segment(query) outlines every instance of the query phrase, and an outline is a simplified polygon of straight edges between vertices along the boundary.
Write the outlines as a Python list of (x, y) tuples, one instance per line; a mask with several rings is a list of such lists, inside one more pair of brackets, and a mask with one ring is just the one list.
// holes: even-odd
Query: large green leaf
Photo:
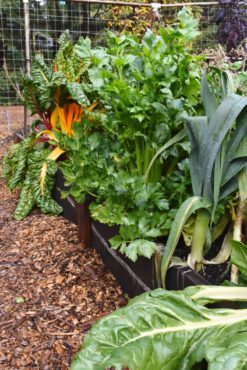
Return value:
[(206, 115), (209, 119), (212, 117), (215, 112), (217, 108), (217, 100), (215, 95), (214, 92), (211, 91), (208, 85), (206, 78), (206, 74), (204, 73), (201, 84), (201, 94), (205, 111)]
[[(57, 164), (51, 160), (47, 160), (47, 157), (50, 153), (50, 149), (40, 148), (38, 149), (35, 145), (35, 135), (31, 135), (19, 143), (12, 146), (4, 159), (3, 172), (7, 185), (11, 190), (17, 187), (17, 186), (21, 188), (20, 198), (14, 213), (14, 218), (19, 221), (25, 218), (31, 211), (36, 203), (43, 213), (58, 214), (62, 212), (62, 207), (52, 199), (52, 193), (55, 182), (55, 178), (57, 170)], [(47, 170), (44, 185), (44, 190), (43, 194), (41, 193), (40, 182), (40, 178), (43, 164), (46, 160), (47, 164)]]
[(3, 163), (3, 176), (5, 179), (10, 190), (12, 190), (22, 185), (25, 179), (25, 175), (27, 166), (27, 161), (29, 153), (31, 152), (34, 145), (35, 137), (31, 135), (20, 142), (20, 143), (12, 145), (7, 153), (4, 158)]
[(200, 197), (195, 196), (188, 199), (182, 204), (177, 213), (173, 222), (171, 229), (164, 251), (162, 259), (161, 268), (161, 278), (164, 287), (165, 285), (165, 276), (170, 263), (171, 259), (176, 247), (184, 226), (189, 217), (197, 210), (203, 208), (209, 209), (211, 207), (211, 203), (207, 201)]
[(245, 370), (247, 367), (246, 352), (247, 354), (247, 331), (240, 332), (232, 337), (230, 336), (227, 330), (223, 329), (220, 333), (218, 333), (215, 337), (210, 339), (206, 353), (206, 358), (209, 363), (209, 370)]
[(29, 177), (27, 177), (24, 182), (23, 185), (18, 203), (14, 212), (14, 220), (19, 221), (25, 218), (32, 210), (35, 205), (35, 201), (32, 189), (32, 179)]
[(231, 94), (236, 92), (236, 90), (235, 86), (232, 72), (231, 72), (227, 70), (223, 70), (219, 69), (219, 71), (221, 78), (221, 82), (223, 99), (230, 95)]
[[(246, 110), (244, 109), (247, 105), (247, 98), (234, 94), (232, 94), (225, 98), (215, 112), (205, 77), (202, 82), (202, 94), (206, 112), (210, 117), (185, 117), (189, 135), (192, 145), (192, 149), (190, 157), (190, 168), (194, 195), (202, 196), (213, 201), (215, 197), (215, 205), (219, 197), (219, 191), (222, 181), (222, 177), (227, 177), (227, 169), (224, 165), (224, 157), (228, 156), (226, 163), (229, 164), (235, 154), (241, 139), (246, 132), (246, 125), (244, 125), (246, 118)], [(227, 137), (237, 118), (238, 123), (232, 139), (227, 145)], [(214, 172), (216, 179), (214, 179), (214, 193), (212, 187), (212, 181), (215, 164), (218, 170)], [(222, 147), (224, 142), (227, 147), (228, 151)], [(221, 156), (221, 160), (219, 163), (219, 156)], [(235, 172), (231, 172), (232, 176)]]
[(201, 116), (203, 117), (185, 117), (187, 125), (188, 135), (190, 139), (191, 145), (192, 146), (190, 154), (190, 171), (192, 183), (193, 190), (193, 194), (197, 196), (201, 196), (202, 192), (204, 177), (205, 174), (201, 171), (203, 158), (200, 158), (201, 155), (200, 150), (200, 144), (202, 140), (202, 135), (204, 135), (207, 129), (208, 121), (207, 117)]
[(209, 121), (208, 129), (207, 134), (203, 136), (203, 139), (201, 145), (201, 157), (203, 158), (202, 169), (205, 174), (205, 179), (203, 189), (203, 195), (209, 199), (213, 198), (212, 197), (212, 190), (211, 186), (212, 182), (212, 173), (216, 157), (221, 145), (229, 131), (233, 126), (237, 118), (243, 110), (247, 105), (247, 98), (234, 94), (232, 94), (223, 101), (216, 111), (213, 117)]
[(67, 88), (69, 93), (70, 93), (71, 98), (76, 101), (80, 104), (89, 105), (90, 102), (85, 94), (84, 90), (84, 86), (81, 84), (76, 82), (72, 82), (67, 84)]
[[(102, 370), (113, 367), (117, 370), (127, 367), (131, 370), (190, 370), (194, 364), (199, 363), (206, 357), (209, 362), (210, 369), (217, 370), (223, 368), (215, 366), (219, 363), (223, 364), (227, 356), (228, 364), (238, 364), (239, 367), (227, 367), (225, 362), (224, 370), (241, 370), (247, 369), (243, 360), (243, 342), (245, 338), (247, 326), (247, 310), (209, 309), (197, 303), (195, 299), (189, 297), (191, 292), (175, 292), (158, 289), (152, 292), (146, 293), (130, 301), (127, 307), (121, 309), (100, 320), (91, 330), (85, 339), (81, 350), (72, 363), (71, 370)], [(224, 299), (228, 299), (228, 289), (224, 287), (225, 292)], [(238, 343), (242, 346), (238, 352), (234, 343)], [(224, 353), (223, 348), (232, 348), (228, 353)], [(247, 298), (247, 288), (241, 288), (245, 290), (245, 301)], [(197, 287), (197, 295), (201, 288)], [(215, 287), (210, 287), (213, 291)]]
[(229, 162), (233, 159), (235, 155), (239, 145), (243, 140), (245, 136), (247, 131), (246, 118), (247, 111), (243, 110), (239, 116), (237, 117), (236, 124), (236, 128), (231, 136), (230, 141), (229, 139), (228, 147), (226, 155), (226, 166), (227, 166)]
[(245, 165), (247, 161), (247, 139), (246, 135), (247, 131), (246, 119), (247, 115), (247, 111), (245, 109), (238, 118), (236, 124), (236, 128), (231, 136), (229, 141), (227, 144), (226, 152), (224, 158), (223, 167), (222, 180), (221, 181), (223, 185), (233, 178)]

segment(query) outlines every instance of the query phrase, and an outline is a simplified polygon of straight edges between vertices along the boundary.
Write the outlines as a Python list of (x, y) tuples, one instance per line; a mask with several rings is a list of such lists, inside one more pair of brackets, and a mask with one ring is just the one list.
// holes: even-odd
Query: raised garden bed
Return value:
[[(81, 244), (82, 248), (89, 247), (95, 248), (100, 255), (108, 269), (109, 269), (127, 294), (132, 297), (157, 287), (154, 265), (154, 258), (148, 259), (144, 257), (139, 258), (137, 262), (134, 263), (119, 252), (112, 249), (109, 244), (109, 239), (117, 233), (117, 228), (113, 227), (91, 220), (88, 209), (88, 204), (78, 204), (73, 198), (69, 196), (64, 199), (61, 196), (61, 192), (68, 189), (64, 184), (64, 180), (62, 172), (58, 169), (54, 193), (54, 198), (63, 208), (62, 216), (71, 222), (78, 225), (78, 237)], [(167, 271), (166, 282), (166, 287), (170, 290), (181, 290), (189, 286), (210, 284), (210, 282), (200, 274), (196, 272), (187, 266), (173, 266)], [(24, 136), (22, 132), (16, 133), (16, 142), (22, 140)]]
[[(110, 247), (109, 243), (109, 239), (117, 233), (117, 228), (113, 227), (90, 220), (87, 204), (79, 205), (70, 197), (63, 199), (61, 197), (61, 191), (66, 189), (61, 171), (58, 171), (56, 185), (54, 192), (54, 196), (56, 200), (63, 208), (63, 216), (75, 224), (78, 224), (78, 236), (83, 247), (91, 247), (95, 248), (102, 258), (107, 267), (116, 278), (123, 289), (130, 297), (132, 297), (157, 287), (154, 266), (154, 258), (148, 259), (144, 257), (139, 258), (135, 263)], [(180, 290), (192, 285), (198, 285), (209, 284), (209, 282), (198, 273), (188, 267), (180, 266), (172, 266), (168, 271), (166, 281), (167, 290)]]

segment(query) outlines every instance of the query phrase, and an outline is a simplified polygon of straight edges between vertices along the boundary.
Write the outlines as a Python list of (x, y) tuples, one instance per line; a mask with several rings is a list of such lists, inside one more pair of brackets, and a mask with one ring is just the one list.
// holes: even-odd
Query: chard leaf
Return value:
[[(187, 370), (192, 369), (193, 365), (201, 362), (205, 357), (209, 362), (210, 370), (223, 369), (221, 364), (225, 364), (224, 370), (240, 369), (244, 370), (244, 351), (246, 347), (246, 340), (247, 310), (211, 309), (202, 306), (192, 299), (185, 292), (175, 292), (158, 289), (139, 296), (131, 300), (125, 308), (120, 309), (99, 321), (86, 336), (81, 350), (72, 363), (71, 370), (102, 370), (113, 367), (120, 370), (126, 367), (130, 370)], [(226, 361), (236, 367), (226, 367)], [(224, 300), (228, 298), (226, 286)], [(245, 291), (245, 301), (247, 294), (247, 287)], [(227, 354), (223, 349), (229, 349)], [(204, 287), (197, 287), (198, 291)], [(236, 350), (240, 344), (240, 351)], [(215, 287), (210, 287), (213, 291)], [(235, 364), (239, 364), (238, 369)]]
[(33, 208), (35, 204), (35, 200), (34, 195), (32, 189), (32, 181), (29, 177), (27, 178), (26, 178), (23, 184), (23, 186), (17, 206), (14, 212), (14, 220), (19, 221), (23, 219), (30, 213)]
[[(55, 182), (55, 177), (57, 169), (57, 166), (55, 162), (51, 160), (47, 160), (47, 158), (50, 153), (49, 149), (36, 150), (34, 143), (34, 137), (30, 136), (17, 145), (12, 146), (4, 161), (4, 171), (8, 186), (12, 189), (12, 186), (16, 187), (18, 184), (21, 188), (20, 198), (14, 213), (14, 219), (19, 221), (25, 218), (31, 211), (36, 203), (40, 208), (43, 213), (58, 214), (62, 212), (62, 207), (57, 204), (52, 198), (52, 193)], [(40, 178), (44, 162), (47, 163), (47, 170), (43, 185), (43, 191), (41, 191), (40, 182)]]
[(27, 167), (28, 154), (32, 151), (34, 145), (35, 137), (31, 135), (20, 142), (20, 143), (12, 145), (11, 147), (5, 156), (3, 162), (3, 176), (5, 179), (10, 190), (12, 190), (17, 187), (22, 186), (25, 179), (25, 175)]
[(209, 363), (209, 370), (245, 370), (247, 363), (246, 359), (247, 347), (247, 332), (240, 332), (235, 335), (232, 338), (227, 331), (223, 330), (223, 331), (210, 340), (208, 350), (207, 348), (206, 357)]
[(82, 84), (74, 82), (71, 82), (67, 84), (68, 93), (69, 92), (70, 94), (72, 99), (77, 101), (80, 104), (88, 105), (90, 103), (86, 95), (85, 94)]
[(247, 277), (247, 247), (245, 244), (238, 241), (233, 240), (232, 243), (231, 263), (237, 266), (241, 273)]

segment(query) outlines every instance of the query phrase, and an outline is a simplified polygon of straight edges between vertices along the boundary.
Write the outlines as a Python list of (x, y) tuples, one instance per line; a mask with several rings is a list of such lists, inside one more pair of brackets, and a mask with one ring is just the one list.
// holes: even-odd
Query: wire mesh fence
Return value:
[[(141, 33), (148, 27), (171, 24), (176, 23), (176, 15), (181, 5), (174, 6), (171, 4), (161, 7), (157, 5), (142, 4), (146, 6), (132, 5), (125, 6), (121, 5), (107, 4), (100, 2), (91, 3), (78, 0), (29, 0), (30, 44), (31, 59), (35, 52), (41, 51), (48, 62), (52, 60), (58, 48), (57, 39), (65, 30), (69, 30), (72, 38), (75, 42), (80, 36), (89, 36), (95, 44), (105, 44), (107, 39), (106, 30), (110, 29), (116, 32), (129, 31), (136, 33)], [(17, 90), (22, 90), (22, 77), (25, 71), (25, 29), (23, 0), (0, 0), (0, 106), (23, 104)], [(193, 48), (197, 52), (201, 53), (204, 49), (216, 47), (218, 43), (218, 26), (215, 21), (217, 15), (220, 11), (220, 7), (217, 2), (213, 1), (199, 5), (196, 1), (192, 6), (193, 12), (200, 21), (201, 34)]]

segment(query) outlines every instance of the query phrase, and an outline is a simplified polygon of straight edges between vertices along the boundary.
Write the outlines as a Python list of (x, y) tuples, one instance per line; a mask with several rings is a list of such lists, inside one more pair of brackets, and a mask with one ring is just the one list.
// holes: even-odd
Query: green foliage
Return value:
[[(225, 98), (219, 107), (215, 110), (215, 102), (209, 101), (213, 99), (213, 95), (203, 96), (205, 109), (207, 116), (186, 118), (188, 131), (192, 146), (190, 158), (190, 165), (193, 191), (195, 195), (202, 196), (213, 202), (216, 209), (218, 201), (233, 191), (237, 189), (237, 183), (233, 185), (231, 180), (245, 165), (244, 154), (238, 156), (237, 149), (246, 134), (247, 129), (245, 124), (246, 114), (245, 108), (247, 104), (247, 98), (232, 94)], [(207, 90), (207, 93), (210, 94), (206, 84), (206, 80), (203, 78), (203, 91)], [(232, 127), (234, 127), (235, 119), (237, 122), (236, 129), (232, 132)]]
[[(88, 75), (88, 68), (90, 64), (90, 60), (80, 58), (76, 52), (77, 44), (74, 45), (70, 39), (67, 31), (59, 37), (59, 48), (56, 54), (52, 65), (49, 65), (44, 59), (42, 54), (36, 54), (32, 62), (31, 72), (30, 76), (26, 75), (24, 79), (24, 92), (25, 104), (32, 114), (38, 114), (43, 124), (47, 129), (51, 129), (51, 115), (57, 105), (63, 107), (74, 102), (81, 106), (89, 105), (89, 98), (92, 99), (95, 97), (90, 86)], [(77, 41), (80, 45), (81, 40)]]
[(240, 71), (237, 75), (237, 89), (242, 92), (246, 97), (247, 93), (247, 71)]
[(247, 310), (218, 309), (204, 307), (204, 303), (222, 300), (239, 300), (246, 301), (247, 288), (215, 287), (202, 287), (198, 286), (175, 292), (158, 289), (141, 295), (131, 300), (126, 307), (118, 310), (99, 321), (86, 336), (81, 350), (72, 363), (71, 370), (102, 370), (113, 367), (118, 370), (126, 367), (130, 370), (144, 369), (167, 370), (191, 370), (195, 364), (200, 364), (202, 360), (206, 359), (210, 370), (246, 370), (247, 331)]
[(13, 145), (5, 156), (3, 162), (3, 175), (5, 179), (10, 190), (12, 190), (17, 187), (22, 185), (24, 179), (27, 166), (27, 161), (28, 155), (32, 150), (34, 143), (35, 139), (33, 135), (24, 140), (20, 143)]
[(172, 226), (163, 257), (162, 264), (162, 281), (164, 282), (165, 274), (169, 264), (170, 259), (174, 251), (183, 227), (195, 209), (191, 211), (191, 207), (194, 203), (198, 203), (199, 207), (196, 211), (196, 219), (194, 225), (192, 240), (192, 249), (188, 259), (188, 263), (191, 267), (199, 270), (203, 262), (203, 248), (205, 247), (208, 230), (212, 226), (215, 221), (215, 213), (220, 202), (226, 200), (228, 196), (237, 190), (238, 186), (238, 175), (246, 165), (246, 160), (247, 156), (246, 147), (242, 145), (245, 140), (247, 128), (246, 124), (246, 114), (247, 98), (236, 94), (231, 94), (227, 96), (229, 89), (229, 85), (223, 79), (222, 86), (222, 94), (223, 102), (217, 107), (217, 98), (210, 89), (204, 75), (201, 92), (206, 116), (190, 117), (185, 117), (189, 136), (192, 148), (190, 155), (190, 170), (194, 197), (188, 199), (181, 207)]
[[(120, 224), (120, 230), (119, 235), (114, 237), (110, 241), (113, 248), (119, 248), (121, 252), (134, 261), (141, 255), (150, 258), (153, 253), (156, 249), (155, 239), (159, 236), (167, 234), (171, 223), (171, 215), (169, 212), (169, 204), (163, 193), (163, 186), (159, 183), (151, 183), (145, 184), (140, 176), (130, 176), (128, 171), (120, 170), (113, 173), (111, 177), (104, 183), (100, 187), (98, 191), (104, 195), (98, 201), (93, 203), (90, 208), (93, 217), (102, 222), (110, 224)], [(100, 202), (103, 197), (104, 202)]]
[(239, 280), (240, 284), (242, 283), (247, 286), (247, 245), (238, 241), (232, 240), (231, 244), (232, 248), (231, 257), (231, 263), (235, 265), (239, 269), (240, 275)]
[[(42, 148), (36, 148), (35, 143), (35, 136), (32, 135), (19, 143), (12, 146), (6, 155), (3, 162), (3, 175), (7, 183), (7, 186), (12, 190), (15, 188), (21, 188), (20, 198), (14, 213), (14, 218), (18, 221), (24, 219), (31, 211), (36, 204), (40, 208), (42, 212), (52, 214), (58, 214), (62, 212), (62, 208), (52, 199), (52, 191), (54, 186), (57, 167), (56, 163), (51, 160), (46, 160), (51, 150)], [(47, 170), (44, 185), (44, 191), (42, 195), (40, 185), (40, 178), (43, 165), (47, 161)]]
[(66, 145), (60, 140), (60, 145), (68, 154), (68, 161), (61, 165), (67, 183), (71, 188), (71, 194), (79, 200), (83, 200), (86, 194), (94, 195), (95, 199), (90, 207), (93, 218), (109, 225), (120, 225), (120, 234), (111, 240), (111, 245), (135, 261), (139, 255), (150, 257), (156, 249), (156, 240), (158, 236), (167, 235), (174, 215), (190, 187), (188, 165), (184, 158), (189, 149), (180, 115), (185, 112), (193, 113), (198, 103), (201, 58), (192, 55), (188, 45), (197, 34), (197, 23), (188, 11), (184, 10), (178, 14), (179, 24), (175, 27), (162, 28), (158, 36), (148, 30), (140, 42), (135, 36), (124, 35), (119, 37), (109, 32), (109, 43), (107, 48), (92, 49), (90, 41), (81, 39), (76, 46), (76, 52), (82, 58), (89, 58), (91, 62), (88, 75), (93, 88), (97, 93), (106, 111), (90, 126), (87, 121), (83, 120), (85, 126), (84, 135), (67, 140)]
[[(144, 35), (142, 42), (137, 41), (134, 36), (116, 36), (110, 33), (108, 56), (104, 58), (105, 67), (102, 72), (100, 92), (104, 106), (108, 109), (108, 118), (104, 128), (108, 132), (115, 135), (122, 146), (132, 153), (129, 157), (129, 167), (135, 168), (139, 176), (144, 175), (152, 158), (162, 145), (170, 140), (181, 128), (180, 116), (183, 111), (192, 112), (198, 101), (200, 78), (200, 58), (192, 56), (190, 51), (186, 45), (191, 39), (192, 35), (196, 35), (196, 28), (192, 21), (186, 24), (185, 19), (191, 19), (190, 15), (183, 11), (179, 13), (179, 27), (160, 29), (160, 35), (156, 35), (149, 31)], [(176, 157), (178, 162), (183, 151), (177, 145), (165, 151), (155, 162), (147, 180), (148, 182), (159, 181), (163, 162), (167, 172), (169, 172), (169, 165)], [(91, 81), (94, 86), (95, 80), (91, 76)], [(95, 68), (99, 68), (97, 58)], [(96, 78), (96, 87), (100, 81)]]
[[(58, 214), (62, 212), (62, 208), (52, 199), (52, 193), (54, 186), (55, 182), (55, 178), (57, 170), (57, 165), (55, 161), (47, 159), (47, 158), (50, 153), (50, 149), (42, 149), (44, 150), (34, 152), (29, 155), (28, 160), (28, 170), (26, 178), (30, 178), (32, 192), (36, 203), (43, 213), (54, 214)], [(47, 168), (46, 175), (44, 181), (44, 189), (43, 194), (41, 193), (40, 180), (41, 173), (44, 163), (47, 163)]]
[(27, 75), (24, 80), (24, 97), (26, 106), (30, 109), (32, 113), (37, 113), (37, 106), (42, 111), (46, 111), (50, 108), (52, 101), (52, 91), (51, 87), (52, 69), (48, 67), (41, 54), (36, 54), (32, 63), (31, 78)]
[(86, 194), (96, 196), (99, 188), (103, 184), (107, 181), (107, 177), (111, 174), (113, 166), (115, 162), (113, 156), (118, 143), (115, 144), (100, 131), (94, 131), (95, 121), (93, 124), (84, 116), (82, 124), (73, 124), (74, 136), (70, 137), (66, 135), (55, 133), (59, 137), (60, 147), (66, 150), (67, 160), (60, 162), (59, 166), (63, 172), (65, 180), (65, 184), (70, 187), (69, 191), (75, 200), (79, 202), (84, 202)]
[(65, 79), (66, 77), (67, 82), (79, 82), (77, 81), (83, 82), (83, 79), (87, 80), (85, 75), (90, 64), (89, 60), (82, 58), (80, 58), (76, 52), (77, 43), (80, 43), (80, 38), (74, 46), (69, 36), (69, 31), (65, 31), (60, 37), (58, 41), (59, 45), (59, 48), (54, 59), (53, 65), (56, 73), (57, 71), (57, 76), (55, 73), (54, 80), (59, 77), (59, 73)]
[(51, 82), (52, 76), (52, 69), (48, 66), (44, 60), (43, 56), (40, 54), (36, 54), (32, 62), (31, 75), (26, 75), (23, 80), (24, 86), (24, 102), (26, 106), (31, 112), (33, 114), (38, 114), (44, 126), (49, 129), (50, 127), (50, 119), (51, 111), (53, 108), (53, 91)]

